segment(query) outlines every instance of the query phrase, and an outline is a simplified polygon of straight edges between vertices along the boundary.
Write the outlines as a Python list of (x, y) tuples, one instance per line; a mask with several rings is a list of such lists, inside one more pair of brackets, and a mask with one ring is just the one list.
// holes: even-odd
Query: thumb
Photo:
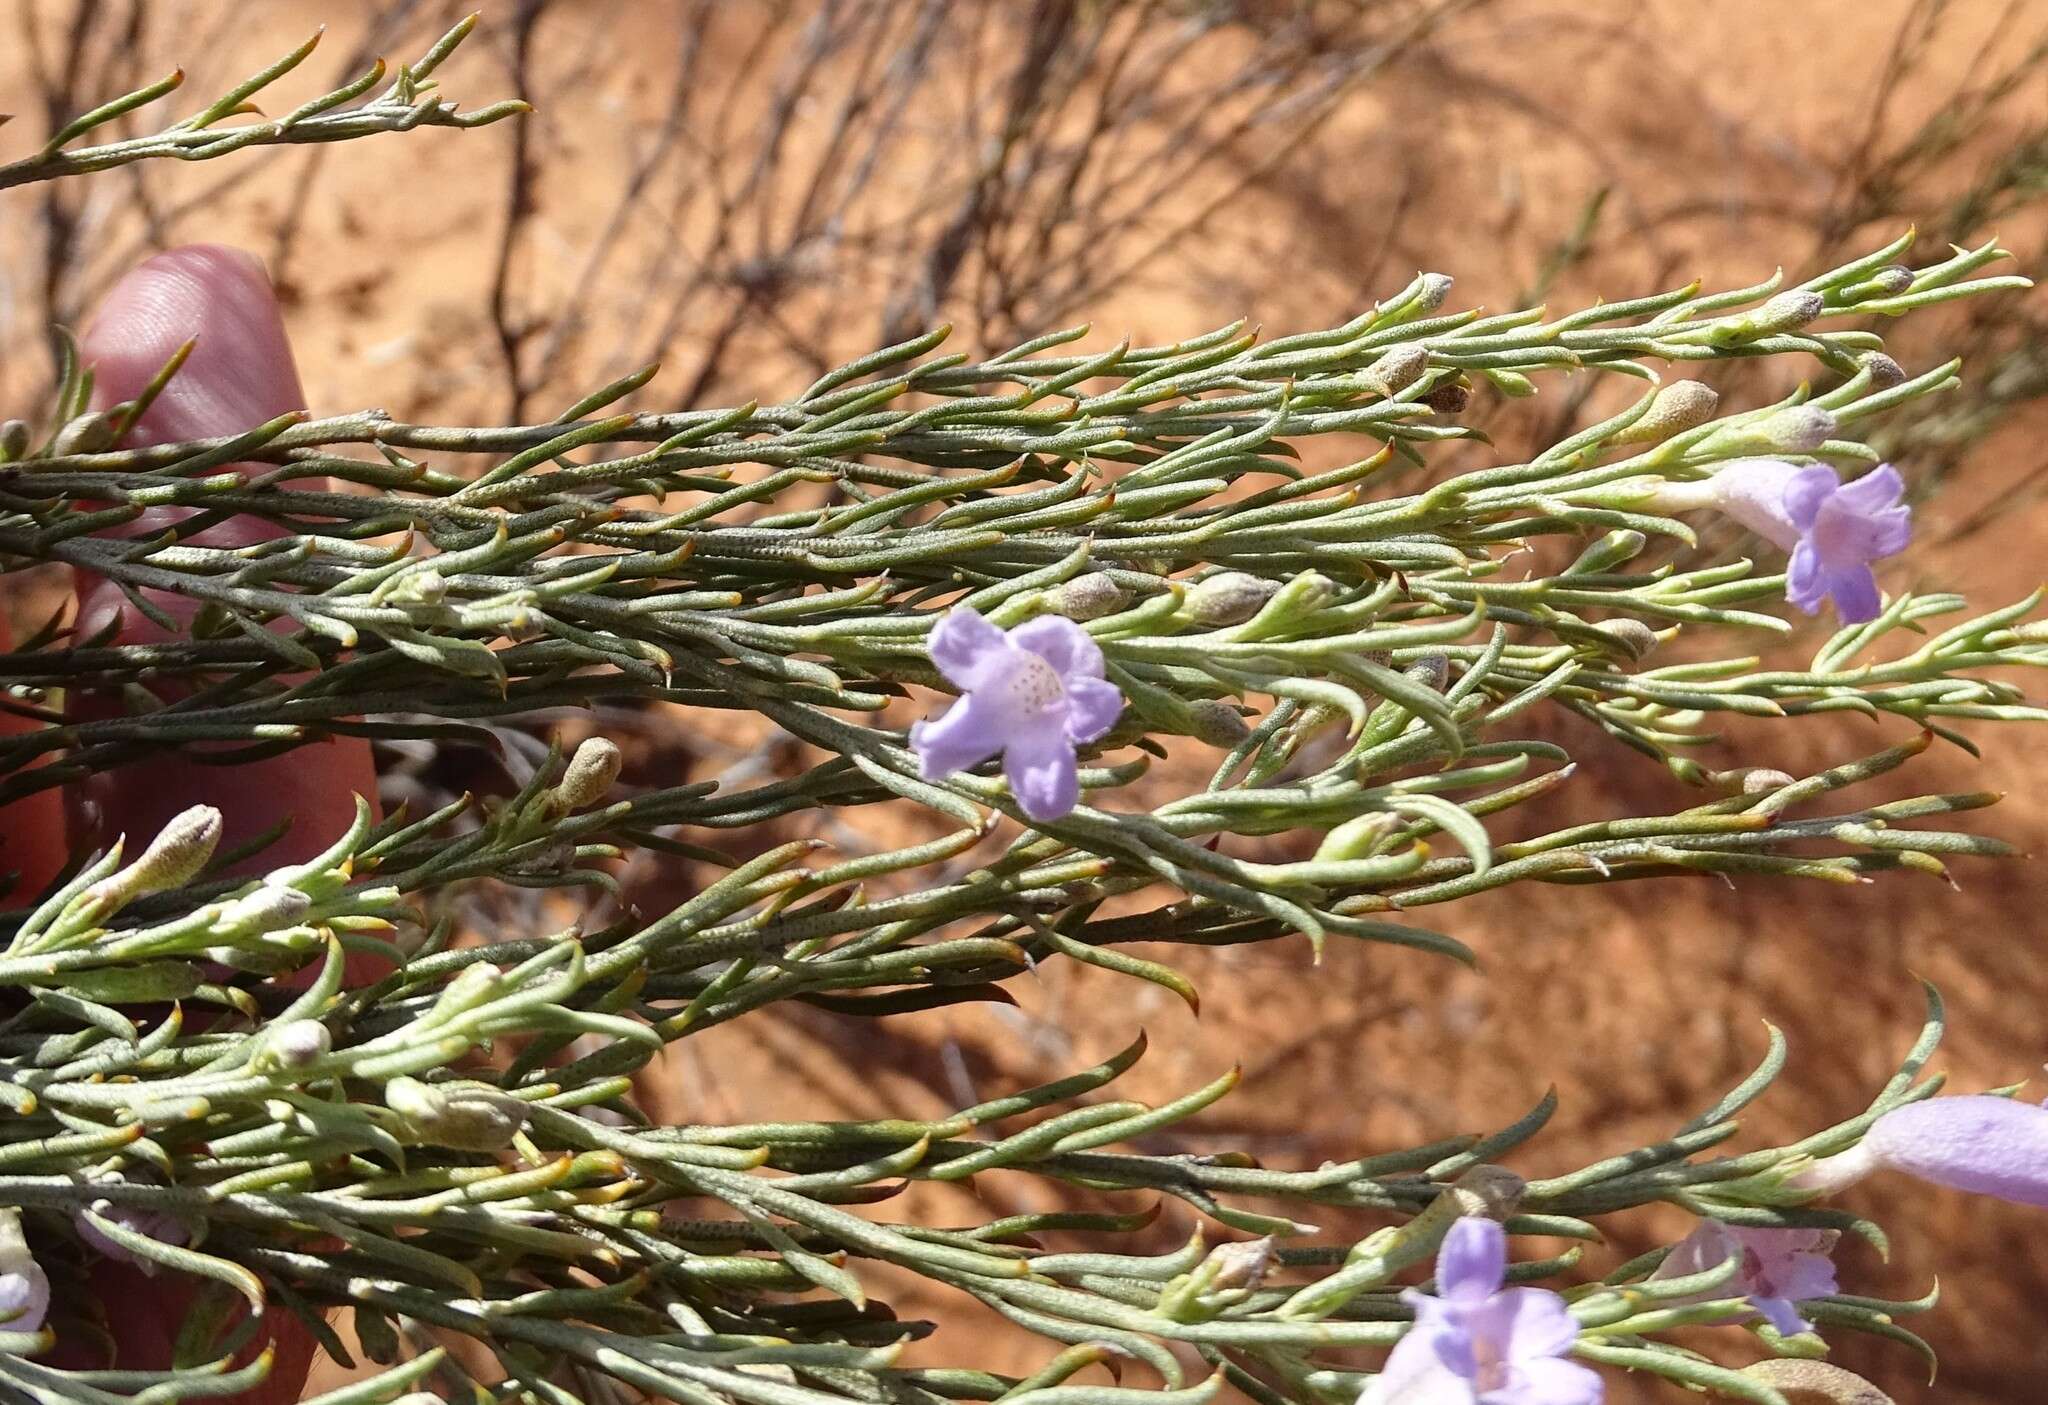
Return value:
[[(304, 405), (303, 392), (274, 291), (259, 259), (221, 246), (189, 246), (157, 255), (130, 272), (113, 288), (83, 341), (83, 352), (96, 371), (95, 404), (102, 408), (136, 397), (186, 340), (195, 342), (188, 360), (135, 425), (130, 442), (144, 444), (237, 434)], [(186, 750), (151, 756), (74, 787), (69, 798), (74, 843), (100, 842), (116, 833), (149, 835), (190, 804), (213, 803), (224, 815), (223, 846), (232, 849), (289, 820), (290, 832), (258, 860), (262, 867), (311, 858), (353, 821), (355, 795), (375, 798), (375, 779), (368, 742), (358, 738), (337, 737), (270, 760), (232, 766), (205, 766)], [(79, 632), (86, 637), (113, 621), (118, 643), (154, 642), (165, 636), (111, 581), (81, 573), (77, 582)], [(282, 530), (258, 519), (238, 518), (192, 536), (193, 542), (236, 547), (282, 535)], [(95, 719), (124, 715), (119, 698), (87, 693), (71, 706), (76, 718)], [(192, 514), (187, 509), (159, 509), (124, 534), (163, 531)], [(150, 592), (150, 601), (181, 622), (196, 612), (195, 602), (169, 593)]]

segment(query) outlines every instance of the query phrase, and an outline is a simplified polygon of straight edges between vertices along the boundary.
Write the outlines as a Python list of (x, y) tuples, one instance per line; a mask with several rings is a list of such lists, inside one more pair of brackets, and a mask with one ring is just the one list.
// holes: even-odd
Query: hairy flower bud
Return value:
[(1781, 1395), (1792, 1405), (1897, 1405), (1893, 1398), (1860, 1376), (1833, 1364), (1817, 1360), (1780, 1357), (1757, 1362), (1743, 1368), (1741, 1374), (1760, 1382)]
[(1325, 836), (1314, 855), (1314, 862), (1340, 862), (1368, 858), (1379, 841), (1401, 826), (1402, 820), (1394, 814), (1375, 812), (1354, 817), (1332, 828)]
[(1698, 381), (1680, 379), (1661, 388), (1643, 415), (1632, 424), (1612, 436), (1608, 442), (1616, 445), (1659, 442), (1681, 432), (1703, 425), (1712, 419), (1717, 411), (1720, 397), (1714, 389)]
[(312, 897), (296, 887), (266, 884), (227, 903), (214, 925), (215, 931), (253, 934), (280, 930), (297, 924), (312, 906)]
[(565, 812), (578, 811), (600, 800), (617, 780), (623, 765), (622, 753), (615, 743), (601, 737), (590, 737), (578, 745), (553, 793), (555, 804)]
[(1658, 634), (1642, 621), (1631, 617), (1622, 617), (1601, 622), (1594, 627), (1605, 635), (1612, 637), (1627, 653), (1631, 659), (1639, 660), (1648, 656), (1660, 642)]
[(1742, 795), (1754, 797), (1768, 794), (1795, 783), (1795, 778), (1783, 771), (1765, 767), (1750, 767), (1738, 773), (1737, 787)]
[(529, 1113), (525, 1102), (483, 1085), (471, 1083), (428, 1084), (410, 1077), (398, 1077), (385, 1086), (384, 1105), (400, 1117), (419, 1142), (457, 1150), (487, 1152), (505, 1149), (525, 1124)]
[(1211, 1251), (1209, 1261), (1217, 1270), (1211, 1286), (1217, 1289), (1258, 1288), (1277, 1258), (1274, 1238), (1267, 1236), (1255, 1240), (1226, 1243)]
[(1896, 296), (1909, 290), (1915, 279), (1914, 271), (1906, 266), (1894, 264), (1876, 269), (1866, 278), (1842, 290), (1844, 300), (1857, 302), (1875, 298)]
[(1054, 592), (1054, 601), (1059, 613), (1072, 620), (1083, 622), (1114, 614), (1123, 609), (1129, 601), (1129, 593), (1105, 572), (1088, 572), (1065, 582)]
[(1436, 413), (1450, 415), (1463, 411), (1470, 402), (1471, 394), (1469, 383), (1461, 377), (1444, 381), (1433, 387), (1422, 397), (1422, 402)]
[(51, 1290), (48, 1278), (31, 1254), (21, 1227), (19, 1211), (11, 1207), (0, 1207), (0, 1331), (12, 1333), (31, 1333), (41, 1329), (50, 1304)]
[(59, 430), (52, 440), (51, 451), (52, 456), (99, 453), (114, 447), (117, 437), (110, 416), (104, 412), (91, 412), (70, 421)]
[(1189, 618), (1200, 624), (1212, 626), (1230, 626), (1251, 619), (1281, 588), (1279, 583), (1239, 571), (1225, 571), (1203, 578), (1188, 590), (1184, 608)]
[(212, 856), (223, 831), (222, 813), (212, 806), (200, 805), (187, 808), (167, 823), (135, 862), (93, 885), (84, 896), (117, 907), (147, 894), (178, 888), (198, 875)]
[(1441, 653), (1432, 652), (1424, 655), (1410, 663), (1403, 671), (1406, 677), (1433, 691), (1441, 692), (1449, 679), (1449, 658)]
[(259, 1071), (308, 1068), (331, 1051), (333, 1037), (325, 1024), (314, 1019), (297, 1019), (273, 1026), (265, 1031), (251, 1065)]
[(1420, 275), (1421, 288), (1415, 301), (1411, 306), (1416, 313), (1426, 316), (1442, 307), (1454, 285), (1454, 279), (1448, 274), (1426, 272)]
[(1250, 728), (1236, 707), (1223, 700), (1205, 699), (1188, 704), (1188, 713), (1191, 735), (1208, 745), (1220, 748), (1235, 747), (1249, 736)]
[(1721, 321), (1708, 330), (1708, 340), (1715, 345), (1728, 346), (1802, 328), (1820, 316), (1826, 304), (1820, 293), (1808, 290), (1791, 290), (1776, 294), (1756, 309)]
[(1392, 395), (1412, 384), (1428, 369), (1429, 359), (1427, 350), (1419, 344), (1401, 343), (1387, 349), (1363, 374), (1363, 379), (1387, 395)]
[(16, 419), (10, 419), (0, 423), (0, 462), (13, 462), (24, 458), (30, 446), (30, 428), (26, 422)]
[(1880, 351), (1871, 351), (1863, 354), (1859, 359), (1860, 366), (1869, 375), (1872, 387), (1879, 390), (1887, 389), (1904, 383), (1908, 376), (1904, 368), (1892, 357)]

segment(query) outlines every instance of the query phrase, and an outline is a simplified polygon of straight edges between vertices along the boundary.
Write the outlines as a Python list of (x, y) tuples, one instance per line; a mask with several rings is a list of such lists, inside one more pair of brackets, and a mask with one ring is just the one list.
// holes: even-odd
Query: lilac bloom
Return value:
[[(185, 1223), (174, 1215), (127, 1206), (116, 1206), (102, 1199), (91, 1207), (94, 1214), (163, 1243), (181, 1246), (189, 1242), (190, 1232)], [(155, 1275), (157, 1264), (136, 1255), (107, 1236), (81, 1212), (73, 1220), (81, 1239), (88, 1245), (109, 1259), (134, 1265), (147, 1275)]]
[(2048, 1107), (1991, 1095), (1933, 1098), (1895, 1108), (1877, 1117), (1858, 1146), (1843, 1154), (1820, 1161), (1793, 1181), (1798, 1188), (1827, 1192), (1849, 1185), (1878, 1169), (1898, 1170), (1944, 1187), (1981, 1194), (2016, 1203), (2048, 1207)]
[(916, 722), (909, 733), (924, 779), (939, 780), (1001, 754), (1010, 787), (1025, 815), (1039, 823), (1068, 815), (1079, 799), (1076, 747), (1105, 735), (1120, 717), (1125, 701), (1115, 686), (1104, 680), (1104, 657), (1095, 642), (1074, 621), (1058, 616), (1037, 617), (1005, 633), (968, 607), (954, 607), (933, 629), (928, 646), (933, 663), (964, 696), (938, 720)]
[(1563, 1359), (1577, 1337), (1578, 1327), (1559, 1294), (1537, 1288), (1505, 1288), (1506, 1238), (1499, 1223), (1469, 1216), (1456, 1221), (1445, 1238), (1437, 1260), (1437, 1297), (1410, 1290), (1401, 1296), (1416, 1311), (1415, 1323), (1394, 1347), (1383, 1372), (1368, 1383), (1358, 1405), (1600, 1405), (1604, 1383), (1591, 1368)]
[(48, 1312), (51, 1294), (49, 1279), (30, 1253), (22, 1230), (18, 1210), (0, 1208), (0, 1333), (28, 1333), (40, 1330)]
[(1671, 1302), (1673, 1306), (1745, 1295), (1759, 1314), (1784, 1337), (1812, 1330), (1795, 1308), (1797, 1302), (1834, 1294), (1838, 1287), (1830, 1252), (1837, 1237), (1836, 1232), (1803, 1228), (1744, 1227), (1706, 1220), (1680, 1243), (1650, 1277), (1652, 1281), (1706, 1272), (1735, 1256), (1741, 1263), (1730, 1285)]
[(1910, 509), (1901, 503), (1905, 484), (1896, 469), (1885, 463), (1846, 485), (1825, 464), (1796, 465), (1767, 458), (1732, 462), (1702, 483), (1665, 485), (1651, 502), (1670, 510), (1712, 506), (1791, 554), (1787, 575), (1787, 598), (1804, 613), (1817, 614), (1823, 600), (1831, 598), (1843, 623), (1862, 623), (1877, 617), (1882, 601), (1870, 564), (1904, 550), (1911, 538)]

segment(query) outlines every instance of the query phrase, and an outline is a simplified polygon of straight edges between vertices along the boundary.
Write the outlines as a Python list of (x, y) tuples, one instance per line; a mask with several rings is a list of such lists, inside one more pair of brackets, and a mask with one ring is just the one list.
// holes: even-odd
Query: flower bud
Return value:
[(252, 1067), (264, 1072), (286, 1069), (305, 1069), (331, 1052), (332, 1036), (325, 1023), (311, 1019), (296, 1019), (271, 1027), (264, 1032), (259, 1050), (252, 1059)]
[(1869, 351), (1859, 358), (1860, 367), (1868, 373), (1872, 387), (1879, 390), (1888, 389), (1903, 383), (1908, 377), (1904, 368), (1894, 358), (1880, 351)]
[(384, 1105), (399, 1116), (420, 1143), (458, 1150), (487, 1152), (505, 1149), (525, 1124), (529, 1113), (525, 1102), (480, 1084), (460, 1083), (430, 1085), (410, 1077), (398, 1077), (385, 1086)]
[(1355, 817), (1340, 824), (1327, 833), (1314, 855), (1314, 862), (1343, 862), (1371, 857), (1371, 851), (1379, 841), (1401, 826), (1402, 822), (1398, 816), (1386, 813), (1374, 812)]
[(1240, 571), (1225, 571), (1203, 578), (1188, 590), (1184, 607), (1186, 614), (1197, 623), (1212, 626), (1226, 626), (1238, 624), (1250, 619), (1279, 591), (1281, 584)]
[(556, 805), (567, 813), (580, 810), (602, 799), (619, 777), (623, 763), (622, 754), (616, 744), (602, 737), (592, 737), (582, 741), (573, 754), (553, 795)]
[(99, 453), (113, 447), (117, 438), (110, 417), (104, 412), (90, 412), (71, 421), (62, 427), (52, 439), (51, 456)]
[(222, 834), (223, 820), (220, 810), (202, 804), (188, 808), (170, 820), (134, 863), (88, 888), (85, 897), (116, 907), (148, 894), (178, 888), (197, 876), (212, 856)]
[(1698, 381), (1678, 380), (1660, 389), (1643, 415), (1632, 424), (1610, 437), (1608, 442), (1616, 445), (1659, 442), (1683, 431), (1697, 427), (1710, 421), (1718, 410), (1719, 395), (1714, 389)]
[(1462, 1216), (1476, 1216), (1503, 1222), (1517, 1212), (1527, 1188), (1527, 1181), (1521, 1176), (1505, 1167), (1484, 1163), (1473, 1167), (1460, 1176), (1444, 1194), (1453, 1200)]
[(1868, 277), (1842, 290), (1844, 299), (1853, 302), (1882, 297), (1896, 296), (1909, 290), (1915, 279), (1914, 271), (1906, 266), (1894, 264), (1885, 266), (1873, 271)]
[(1063, 615), (1072, 620), (1084, 622), (1116, 613), (1126, 607), (1130, 594), (1105, 572), (1088, 572), (1065, 582), (1054, 592), (1055, 607)]
[(1706, 441), (1711, 448), (1740, 455), (1805, 454), (1818, 449), (1837, 432), (1838, 423), (1834, 415), (1819, 406), (1807, 404), (1787, 407), (1758, 421), (1725, 425)]
[(1441, 653), (1432, 652), (1424, 655), (1408, 665), (1403, 671), (1406, 677), (1433, 691), (1441, 692), (1447, 683), (1449, 675), (1449, 658)]
[(1819, 1360), (1778, 1357), (1756, 1362), (1741, 1369), (1741, 1374), (1757, 1381), (1780, 1394), (1792, 1405), (1897, 1405), (1893, 1398), (1860, 1376), (1833, 1364)]
[(1817, 319), (1825, 308), (1825, 301), (1820, 293), (1808, 290), (1792, 290), (1775, 294), (1755, 310), (1720, 321), (1707, 330), (1707, 338), (1713, 344), (1723, 346), (1735, 345), (1770, 335), (1797, 330)]
[(1738, 789), (1742, 795), (1754, 797), (1771, 793), (1795, 783), (1795, 778), (1784, 771), (1763, 767), (1752, 767), (1739, 772)]
[(502, 969), (488, 962), (478, 962), (463, 968), (445, 987), (435, 1006), (435, 1014), (445, 1017), (463, 1012), (496, 997), (502, 991), (504, 976)]
[(1209, 1262), (1216, 1270), (1210, 1286), (1215, 1289), (1258, 1288), (1276, 1259), (1275, 1243), (1271, 1235), (1254, 1240), (1232, 1242), (1217, 1246), (1209, 1255)]
[(30, 428), (26, 422), (16, 419), (10, 419), (0, 423), (0, 462), (14, 462), (24, 458), (30, 446)]
[(312, 906), (312, 897), (296, 887), (265, 884), (225, 905), (213, 928), (218, 932), (231, 932), (250, 935), (279, 930), (296, 925)]
[(1463, 411), (1469, 403), (1471, 397), (1470, 384), (1461, 378), (1446, 380), (1431, 388), (1421, 399), (1435, 413), (1450, 415)]
[(1383, 394), (1392, 395), (1412, 384), (1428, 368), (1429, 358), (1427, 350), (1419, 344), (1403, 343), (1389, 348), (1363, 373), (1363, 379), (1380, 389)]
[(1454, 279), (1449, 275), (1438, 273), (1424, 273), (1420, 275), (1421, 286), (1415, 301), (1411, 306), (1414, 312), (1423, 315), (1435, 312), (1442, 307), (1454, 285)]
[(1654, 650), (1660, 641), (1656, 632), (1643, 622), (1632, 617), (1621, 617), (1600, 622), (1595, 628), (1615, 640), (1631, 659), (1638, 660), (1645, 658)]
[(1249, 736), (1250, 728), (1236, 707), (1222, 700), (1206, 699), (1188, 704), (1188, 715), (1191, 735), (1208, 745), (1225, 749), (1235, 747)]
[(0, 1206), (0, 1331), (12, 1333), (31, 1333), (41, 1329), (50, 1305), (51, 1290), (48, 1277), (30, 1253), (22, 1230), (18, 1209)]

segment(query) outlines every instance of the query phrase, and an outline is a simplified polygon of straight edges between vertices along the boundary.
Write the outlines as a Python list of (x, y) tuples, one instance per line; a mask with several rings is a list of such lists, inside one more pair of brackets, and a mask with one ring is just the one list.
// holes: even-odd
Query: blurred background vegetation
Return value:
[[(696, 406), (789, 396), (837, 361), (944, 320), (958, 350), (985, 351), (1085, 319), (1099, 340), (1169, 341), (1245, 316), (1276, 331), (1335, 324), (1427, 269), (1456, 274), (1458, 306), (1625, 297), (1699, 278), (1754, 282), (1780, 263), (1802, 275), (1918, 225), (1924, 257), (1998, 236), (2038, 278), (2048, 206), (2048, 4), (2041, 0), (1808, 0), (1800, 5), (1423, 0), (503, 0), (445, 75), (452, 92), (527, 97), (535, 115), (476, 133), (430, 132), (183, 167), (165, 161), (0, 196), (0, 403), (38, 405), (51, 377), (48, 324), (82, 325), (109, 282), (150, 250), (201, 239), (262, 253), (280, 284), (315, 411), (381, 406), (401, 418), (465, 424), (546, 419), (630, 368), (663, 363), (633, 408)], [(672, 1050), (659, 1103), (673, 1118), (928, 1115), (1102, 1055), (1143, 1022), (1154, 1042), (1135, 1097), (1179, 1092), (1241, 1059), (1247, 1086), (1183, 1135), (1297, 1164), (1504, 1123), (1556, 1084), (1563, 1108), (1534, 1155), (1578, 1159), (1662, 1133), (1753, 1063), (1767, 1017), (1793, 1037), (1794, 1064), (1753, 1122), (1759, 1137), (1796, 1133), (1857, 1109), (1919, 1020), (1921, 975), (1951, 998), (1950, 1067), (1966, 1089), (2012, 1081), (2048, 1052), (2047, 870), (2023, 861), (1961, 870), (1965, 891), (1899, 874), (1878, 890), (1689, 881), (1492, 895), (1445, 916), (1485, 963), (1477, 976), (1388, 949), (1345, 947), (1315, 971), (1303, 945), (1180, 953), (1206, 997), (1199, 1025), (1173, 999), (1065, 965), (1020, 990), (1021, 1003), (858, 1021), (787, 1004)], [(2037, 587), (2048, 511), (2048, 347), (2039, 297), (1993, 297), (1914, 317), (1892, 352), (1913, 371), (1962, 353), (1967, 388), (1876, 433), (1920, 498), (1920, 541), (1901, 571), (1993, 604)], [(419, 46), (461, 13), (441, 0), (20, 0), (0, 25), (0, 151), (18, 155), (75, 113), (183, 64), (194, 92), (217, 92), (326, 23), (307, 91)], [(1921, 1328), (1943, 1352), (1942, 1401), (2033, 1403), (2048, 1372), (2039, 1217), (1980, 1201), (1931, 1196), (1882, 1208), (1895, 1233), (1893, 1262), (1845, 1249), (1845, 1289), (1912, 1297), (1941, 1270), (1948, 1303)], [(602, 731), (628, 748), (630, 781), (739, 780), (789, 763), (744, 718), (647, 712), (536, 718), (501, 729), (498, 753), (394, 747), (384, 755), (387, 801), (516, 788), (553, 736)], [(2048, 819), (2048, 746), (2009, 730), (1986, 759), (1930, 752), (1901, 789), (2006, 789), (2001, 832), (2038, 852)], [(1810, 767), (1874, 750), (1873, 723), (1844, 715), (1752, 739), (1732, 729), (1708, 764)], [(1687, 804), (1678, 781), (1585, 735), (1581, 772), (1557, 807)], [(1568, 380), (1534, 400), (1474, 403), (1504, 461), (1570, 431), (1591, 409)], [(1857, 1340), (1838, 1359), (1911, 1400), (1927, 1389), (1911, 1353)], [(1045, 1208), (994, 1185), (932, 1192), (932, 1216)], [(622, 875), (643, 906), (673, 903), (694, 879), (684, 863)], [(1730, 409), (1786, 391), (1737, 365), (1716, 380)], [(498, 907), (465, 914), (479, 934), (523, 928), (549, 914)], [(991, 1320), (985, 1361), (1004, 1370), (1013, 1346)], [(1646, 1221), (1629, 1253), (1683, 1228)], [(910, 1289), (901, 1310), (961, 1314)], [(31, 587), (9, 603), (26, 618), (48, 608)], [(846, 1070), (853, 1044), (890, 1071)]]

